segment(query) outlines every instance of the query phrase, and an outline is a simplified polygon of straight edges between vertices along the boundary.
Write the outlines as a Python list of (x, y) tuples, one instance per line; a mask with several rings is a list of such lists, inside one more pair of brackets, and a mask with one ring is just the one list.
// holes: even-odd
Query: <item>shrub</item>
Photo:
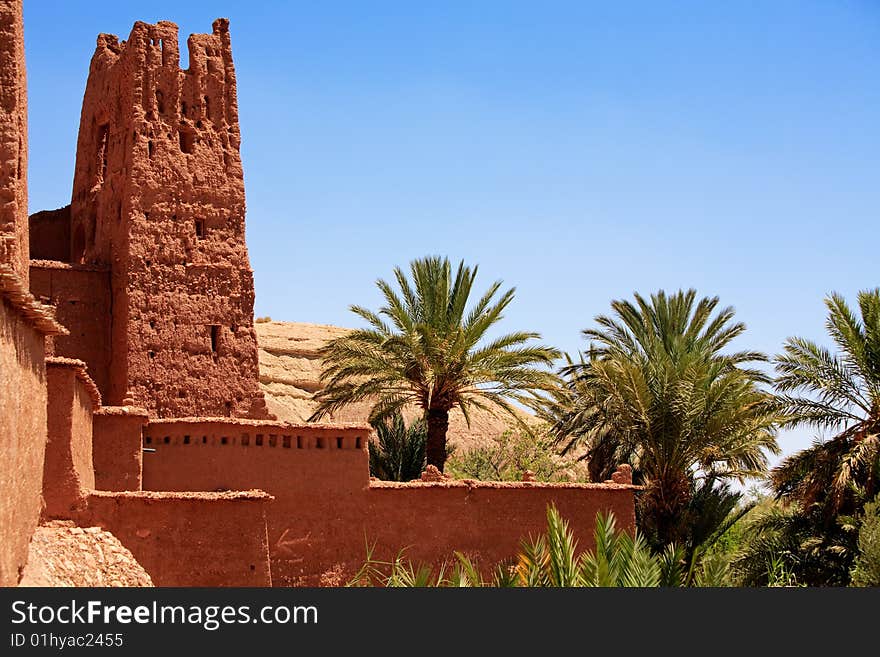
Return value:
[(851, 585), (862, 587), (880, 587), (880, 495), (871, 502), (866, 504), (864, 508), (864, 514), (858, 536), (858, 553), (852, 573)]
[(421, 420), (417, 420), (407, 427), (402, 414), (398, 413), (384, 421), (372, 423), (377, 437), (368, 443), (370, 471), (370, 475), (386, 481), (407, 481), (419, 478), (426, 465), (426, 452), (427, 430), (425, 423)]
[(553, 446), (553, 442), (544, 432), (537, 430), (531, 433), (521, 428), (506, 430), (489, 445), (474, 448), (452, 456), (447, 463), (446, 472), (455, 478), (462, 479), (474, 479), (486, 481), (517, 481), (522, 479), (522, 474), (526, 469), (532, 471), (537, 481), (549, 481), (570, 480), (577, 477), (570, 472), (574, 461), (558, 456)]

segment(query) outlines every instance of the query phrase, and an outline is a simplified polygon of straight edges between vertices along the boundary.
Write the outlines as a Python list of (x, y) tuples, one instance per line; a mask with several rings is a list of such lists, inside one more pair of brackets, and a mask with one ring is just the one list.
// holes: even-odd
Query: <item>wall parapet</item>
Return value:
[(93, 411), (100, 409), (102, 401), (101, 395), (95, 383), (88, 373), (86, 363), (80, 360), (55, 356), (45, 358), (47, 368), (66, 368), (74, 370), (75, 375), (77, 379), (85, 388), (93, 404)]
[(254, 500), (273, 501), (274, 496), (260, 489), (249, 489), (251, 490), (210, 492), (202, 491), (109, 491), (93, 490), (89, 491), (89, 500), (124, 500), (128, 499), (152, 501), (173, 500), (207, 501)]
[(145, 408), (133, 406), (103, 406), (95, 411), (94, 415), (107, 417), (112, 416), (125, 416), (149, 418), (149, 412)]
[(131, 553), (149, 575), (156, 586), (272, 586), (272, 578), (270, 569), (266, 525), (266, 506), (273, 500), (272, 496), (260, 490), (229, 492), (120, 492), (90, 491), (86, 506), (76, 519), (79, 524), (100, 527), (112, 533)]
[(142, 429), (150, 420), (147, 409), (130, 406), (115, 407), (104, 406), (93, 414), (93, 462), (95, 473), (95, 488), (108, 491), (138, 491), (142, 489), (143, 471)]
[(429, 488), (452, 489), (458, 488), (479, 489), (537, 489), (560, 490), (642, 490), (644, 486), (607, 482), (600, 483), (582, 482), (492, 481), (484, 481), (469, 479), (455, 480), (451, 479), (443, 481), (423, 481), (417, 480), (405, 482), (396, 482), (376, 480), (371, 480), (370, 489), (422, 489)]
[(30, 267), (40, 269), (51, 269), (94, 272), (100, 272), (104, 273), (110, 271), (110, 267), (105, 265), (97, 264), (90, 264), (70, 263), (56, 260), (36, 259), (30, 259)]
[(301, 450), (366, 450), (371, 426), (358, 423), (312, 424), (299, 424), (273, 421), (230, 418), (192, 418), (152, 419), (144, 430), (144, 445), (213, 445)]
[[(67, 329), (57, 322), (53, 307), (39, 302), (36, 298), (27, 288), (21, 277), (8, 264), (0, 263), (0, 298), (4, 299), (38, 331), (44, 335), (68, 335)], [(0, 240), (0, 246), (4, 242)]]

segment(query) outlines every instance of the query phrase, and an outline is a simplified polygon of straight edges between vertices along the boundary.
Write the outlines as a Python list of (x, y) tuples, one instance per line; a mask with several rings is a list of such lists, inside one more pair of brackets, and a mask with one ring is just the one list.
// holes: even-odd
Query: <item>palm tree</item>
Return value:
[(471, 408), (505, 412), (522, 422), (512, 402), (533, 405), (540, 391), (551, 390), (559, 381), (547, 368), (560, 353), (555, 349), (530, 343), (541, 336), (533, 332), (516, 332), (486, 341), (487, 332), (498, 322), (515, 295), (512, 287), (496, 299), (502, 281), (497, 281), (469, 308), (468, 304), (477, 269), (460, 262), (454, 275), (447, 258), (427, 257), (410, 263), (410, 281), (400, 268), (393, 269), (399, 292), (383, 279), (376, 281), (386, 303), (377, 313), (355, 305), (350, 309), (370, 325), (331, 341), (319, 352), (325, 363), (321, 378), (328, 384), (316, 397), (320, 404), (310, 420), (315, 420), (347, 405), (364, 400), (373, 400), (370, 422), (389, 417), (412, 403), (423, 410), (427, 427), (427, 463), (444, 470), (449, 411), (458, 407), (469, 425)]
[(812, 446), (787, 458), (771, 472), (771, 482), (778, 497), (786, 501), (797, 501), (804, 510), (816, 506), (821, 510), (826, 528), (836, 524), (836, 516), (860, 513), (865, 501), (871, 499), (880, 486), (880, 288), (859, 292), (858, 299), (860, 320), (839, 294), (833, 293), (824, 300), (829, 312), (825, 326), (839, 352), (835, 353), (806, 339), (795, 337), (786, 341), (783, 354), (774, 359), (778, 375), (776, 384), (785, 417), (784, 426), (808, 425), (823, 432), (834, 432), (830, 439), (817, 438)]
[(373, 428), (376, 433), (376, 441), (372, 440), (368, 443), (370, 475), (386, 481), (408, 481), (419, 478), (426, 464), (425, 452), (427, 435), (425, 423), (420, 419), (407, 426), (402, 413), (397, 413), (390, 417), (373, 423)]
[(744, 323), (732, 323), (734, 312), (729, 306), (716, 312), (718, 297), (697, 299), (695, 290), (667, 295), (662, 290), (648, 300), (636, 293), (635, 304), (620, 299), (611, 303), (615, 316), (599, 315), (595, 320), (599, 328), (582, 331), (592, 345), (580, 361), (563, 369), (568, 381), (568, 403), (565, 394), (556, 394), (553, 403), (568, 407), (551, 409), (556, 418), (554, 427), (564, 451), (578, 444), (586, 445), (587, 457), (599, 461), (593, 469), (603, 472), (628, 461), (646, 488), (638, 505), (643, 528), (657, 546), (687, 542), (687, 510), (696, 478), (720, 482), (760, 475), (766, 471), (768, 451), (776, 454), (775, 417), (771, 396), (759, 388), (769, 377), (748, 364), (767, 360), (762, 354), (749, 351), (725, 353), (727, 346), (746, 329)]

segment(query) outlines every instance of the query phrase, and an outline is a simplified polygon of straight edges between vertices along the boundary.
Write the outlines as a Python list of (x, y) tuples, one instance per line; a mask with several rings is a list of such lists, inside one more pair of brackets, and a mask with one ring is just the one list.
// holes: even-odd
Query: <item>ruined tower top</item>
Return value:
[(22, 4), (21, 0), (0, 0), (0, 263), (9, 265), (27, 288), (29, 261), (27, 174), (27, 99)]

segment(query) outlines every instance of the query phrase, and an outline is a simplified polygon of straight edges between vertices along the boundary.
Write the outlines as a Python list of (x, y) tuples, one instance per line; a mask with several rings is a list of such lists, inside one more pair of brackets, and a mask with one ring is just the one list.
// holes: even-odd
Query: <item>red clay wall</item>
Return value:
[(259, 490), (230, 493), (200, 493), (94, 492), (89, 496), (87, 509), (79, 518), (79, 524), (100, 526), (113, 534), (134, 556), (147, 572), (156, 586), (271, 586), (266, 529), (265, 505), (272, 498)]
[(22, 317), (19, 311), (0, 295), (0, 402), (0, 537), (0, 586), (13, 586), (17, 584), (20, 570), (25, 564), (30, 537), (36, 527), (40, 516), (43, 463), (46, 440), (46, 377), (44, 361), (44, 335)]
[(100, 400), (92, 382), (86, 377), (83, 363), (72, 359), (48, 358), (46, 363), (48, 391), (48, 438), (44, 463), (43, 478), (44, 516), (51, 518), (71, 518), (83, 504), (89, 490), (94, 488), (95, 483), (92, 459), (92, 412), (100, 406)]
[(44, 260), (70, 262), (70, 204), (62, 208), (37, 212), (29, 217), (29, 227), (30, 259), (35, 260)]
[(102, 397), (106, 398), (109, 391), (110, 341), (110, 328), (111, 305), (108, 269), (99, 267), (75, 265), (52, 261), (35, 261), (31, 262), (31, 292), (40, 300), (55, 306), (57, 320), (70, 330), (68, 336), (57, 336), (50, 341), (48, 350), (53, 355), (81, 360), (86, 363), (89, 375), (97, 385)]
[(433, 562), (440, 558), (451, 558), (454, 549), (475, 557), (483, 563), (494, 564), (515, 555), (521, 539), (546, 532), (546, 508), (553, 503), (568, 522), (582, 549), (595, 548), (593, 535), (596, 513), (613, 511), (620, 528), (632, 532), (635, 527), (633, 487), (605, 484), (561, 484), (502, 482), (458, 482), (410, 483), (372, 482), (368, 494), (368, 510), (359, 533), (377, 543), (377, 556), (391, 557), (401, 547), (407, 547), (406, 555), (415, 561)]
[(196, 420), (186, 421), (164, 420), (151, 422), (144, 430), (145, 446), (156, 451), (144, 455), (144, 488), (148, 490), (214, 490), (259, 488), (276, 497), (268, 506), (268, 530), (273, 579), (276, 585), (344, 584), (363, 563), (366, 553), (365, 539), (377, 544), (376, 557), (389, 557), (406, 545), (411, 559), (435, 562), (451, 558), (453, 550), (463, 550), (487, 565), (513, 556), (522, 537), (544, 531), (547, 505), (553, 502), (570, 522), (583, 548), (591, 547), (596, 511), (613, 510), (622, 529), (634, 530), (633, 487), (606, 484), (446, 483), (387, 484), (369, 481), (366, 444), (370, 427), (351, 425), (332, 427), (286, 425), (282, 423)]
[(614, 511), (620, 528), (632, 532), (635, 526), (632, 487), (601, 484), (539, 484), (470, 482), (390, 484), (375, 482), (353, 499), (339, 501), (332, 495), (298, 495), (279, 490), (272, 493), (277, 497), (269, 509), (269, 520), (273, 574), (276, 585), (337, 585), (346, 583), (363, 564), (368, 543), (375, 548), (374, 557), (381, 560), (391, 559), (404, 547), (410, 560), (434, 565), (451, 561), (455, 550), (463, 552), (476, 561), (487, 574), (497, 563), (514, 557), (522, 539), (545, 532), (547, 506), (552, 502), (569, 522), (582, 550), (594, 548), (593, 531), (597, 511)]
[(16, 272), (27, 290), (29, 258), (27, 176), (28, 153), (27, 146), (27, 96), (22, 8), (22, 0), (0, 0), (0, 107), (0, 263), (8, 264)]
[(370, 427), (358, 425), (325, 425), (301, 426), (267, 421), (185, 418), (152, 421), (144, 429), (144, 447), (155, 450), (144, 455), (144, 490), (199, 491), (263, 489), (281, 489), (307, 494), (316, 491), (334, 490), (339, 495), (362, 491), (368, 485), (369, 477), (366, 446)]
[(133, 407), (102, 407), (93, 415), (93, 459), (96, 490), (109, 491), (135, 491), (142, 490), (142, 463), (143, 459), (142, 440), (142, 429), (148, 420), (147, 410)]

